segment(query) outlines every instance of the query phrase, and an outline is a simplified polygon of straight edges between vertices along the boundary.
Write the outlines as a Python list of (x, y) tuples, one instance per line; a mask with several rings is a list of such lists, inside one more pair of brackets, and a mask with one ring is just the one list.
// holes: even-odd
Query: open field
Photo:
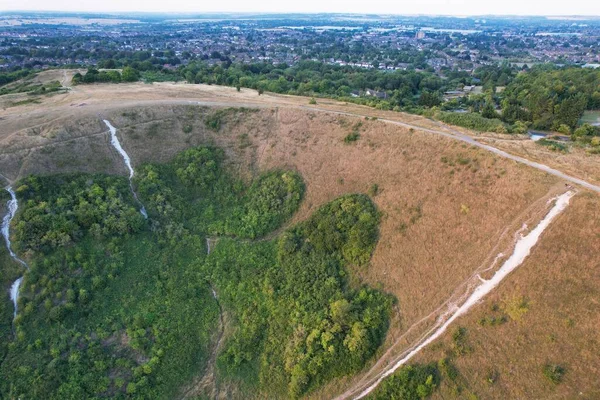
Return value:
[[(379, 242), (369, 268), (352, 270), (352, 284), (368, 283), (394, 295), (398, 299), (382, 354), (390, 348), (389, 359), (411, 343), (431, 325), (444, 303), (466, 289), (464, 284), (479, 270), (489, 267), (499, 252), (509, 253), (516, 234), (524, 223), (532, 225), (546, 208), (547, 199), (565, 190), (565, 184), (558, 178), (460, 141), (420, 129), (438, 130), (450, 134), (455, 130), (418, 116), (372, 109), (328, 100), (319, 100), (317, 105), (309, 107), (307, 98), (266, 94), (259, 96), (252, 90), (188, 84), (122, 84), (78, 86), (69, 92), (41, 98), (41, 103), (5, 108), (0, 115), (0, 173), (11, 181), (33, 174), (78, 171), (126, 174), (121, 158), (110, 145), (104, 119), (111, 120), (135, 166), (145, 162), (166, 162), (184, 148), (208, 143), (224, 147), (230, 169), (248, 180), (266, 169), (289, 168), (300, 172), (306, 184), (306, 196), (292, 223), (306, 219), (319, 206), (345, 193), (370, 193), (382, 214)], [(486, 398), (570, 397), (580, 389), (593, 398), (596, 368), (591, 358), (598, 344), (585, 342), (600, 314), (593, 307), (598, 278), (594, 271), (598, 246), (598, 195), (581, 191), (571, 206), (541, 240), (530, 259), (478, 308), (457, 323), (467, 327), (475, 352), (456, 361), (461, 372), (469, 381), (469, 390)], [(524, 141), (507, 142), (485, 138), (486, 143), (550, 165), (591, 182), (600, 182), (600, 168), (596, 160), (580, 154), (557, 155)], [(519, 322), (510, 322), (498, 327), (480, 327), (476, 322), (492, 304), (518, 295), (528, 296), (532, 310)], [(538, 376), (542, 357), (566, 363), (572, 374), (553, 393)], [(487, 394), (479, 367), (483, 363), (495, 363), (502, 378)], [(361, 377), (338, 380), (314, 394), (314, 398), (333, 397)], [(441, 347), (421, 354), (420, 361), (437, 360)], [(359, 114), (402, 122), (415, 127), (402, 126), (349, 114)], [(561, 323), (572, 314), (575, 323), (567, 329)], [(343, 139), (356, 132), (359, 140), (346, 144)], [(72, 73), (53, 72), (52, 80)], [(552, 333), (559, 338), (551, 343), (546, 337)], [(580, 291), (588, 291), (582, 299), (574, 295)], [(0, 97), (0, 108), (9, 100)], [(20, 96), (10, 95), (13, 102)]]

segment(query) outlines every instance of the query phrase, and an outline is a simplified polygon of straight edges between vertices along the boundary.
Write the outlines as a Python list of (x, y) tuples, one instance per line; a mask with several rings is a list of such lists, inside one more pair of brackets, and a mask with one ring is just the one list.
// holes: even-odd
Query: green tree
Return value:
[(121, 75), (124, 82), (134, 82), (139, 80), (140, 76), (139, 71), (129, 66), (125, 67), (124, 67)]

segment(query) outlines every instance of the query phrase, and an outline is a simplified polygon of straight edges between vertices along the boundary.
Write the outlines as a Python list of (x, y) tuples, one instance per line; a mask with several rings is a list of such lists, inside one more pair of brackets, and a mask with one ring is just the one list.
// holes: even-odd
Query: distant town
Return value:
[[(135, 82), (183, 82), (255, 89), (259, 95), (265, 92), (333, 98), (386, 110), (401, 111), (429, 116), (451, 124), (478, 130), (522, 134), (531, 130), (569, 134), (590, 138), (600, 132), (600, 18), (582, 17), (445, 17), (333, 14), (218, 14), (196, 15), (160, 14), (110, 14), (0, 13), (0, 94), (19, 93), (45, 95), (80, 84)], [(59, 68), (75, 70), (70, 82), (40, 83), (33, 78), (39, 71)]]
[(302, 60), (310, 60), (339, 65), (385, 70), (410, 69), (435, 71), (442, 75), (447, 70), (473, 71), (478, 67), (506, 62), (519, 67), (545, 63), (564, 65), (583, 65), (593, 68), (600, 67), (600, 19), (573, 18), (493, 17), (424, 17), (333, 15), (155, 15), (151, 14), (113, 15), (74, 15), (2, 13), (0, 19), (0, 69), (20, 67), (40, 69), (69, 66), (96, 66), (106, 58), (118, 58), (137, 52), (140, 61), (150, 60), (154, 63), (159, 60), (164, 68), (172, 69), (195, 60), (203, 60), (212, 64), (233, 62), (242, 63), (263, 62), (292, 65)]

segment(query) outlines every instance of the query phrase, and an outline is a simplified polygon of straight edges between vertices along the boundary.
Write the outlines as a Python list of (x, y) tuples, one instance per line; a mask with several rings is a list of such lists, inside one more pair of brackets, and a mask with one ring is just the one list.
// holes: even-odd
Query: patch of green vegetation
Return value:
[(359, 370), (380, 345), (385, 335), (392, 298), (368, 287), (349, 288), (345, 266), (367, 264), (377, 239), (378, 212), (365, 195), (348, 195), (323, 206), (308, 220), (288, 230), (276, 242), (242, 243), (232, 240), (221, 240), (209, 257), (206, 266), (226, 308), (233, 313), (236, 329), (225, 345), (219, 360), (220, 367), (227, 375), (243, 379), (249, 386), (278, 393), (282, 396), (297, 397), (333, 378)]
[(144, 83), (161, 82), (177, 82), (183, 80), (183, 79), (179, 74), (171, 72), (163, 71), (142, 71), (140, 74), (140, 78)]
[(545, 66), (533, 67), (528, 73), (518, 74), (512, 83), (508, 85), (503, 93), (502, 110), (502, 116), (509, 124), (516, 120), (520, 120), (531, 124), (534, 129), (545, 130), (557, 130), (564, 124), (569, 131), (575, 129), (585, 110), (597, 110), (600, 106), (600, 92), (598, 88), (600, 84), (600, 72), (596, 70), (590, 70), (579, 68), (549, 68)]
[(490, 119), (484, 117), (478, 113), (463, 113), (441, 112), (435, 113), (435, 118), (449, 124), (459, 126), (478, 131), (487, 132), (491, 132), (506, 133), (506, 128), (503, 122), (498, 119)]
[(28, 94), (33, 95), (37, 95), (50, 94), (56, 92), (57, 92), (62, 89), (62, 84), (58, 81), (52, 81), (50, 82), (39, 86), (32, 89), (28, 92)]
[(96, 175), (60, 175), (45, 177), (30, 177), (20, 182), (17, 192), (22, 204), (15, 222), (15, 248), (27, 254), (30, 267), (22, 284), (18, 316), (15, 322), (15, 336), (8, 345), (9, 351), (0, 368), (2, 397), (55, 399), (104, 397), (121, 398), (169, 398), (202, 367), (208, 358), (211, 329), (218, 319), (218, 308), (204, 279), (185, 266), (202, 257), (203, 241), (190, 237), (173, 247), (163, 248), (148, 230), (137, 209), (126, 179)]
[(277, 227), (292, 215), (300, 204), (304, 191), (304, 186), (299, 175), (290, 171), (271, 171), (262, 175), (248, 187), (223, 171), (224, 153), (220, 148), (200, 147), (187, 150), (178, 155), (170, 165), (144, 165), (136, 175), (140, 196), (146, 201), (146, 205), (151, 215), (166, 219), (161, 227), (179, 231), (205, 232), (211, 235), (219, 235), (254, 238), (264, 235)]
[[(14, 308), (10, 296), (9, 290), (3, 290), (0, 294), (0, 364), (8, 352), (8, 346), (13, 335), (12, 326)], [(11, 258), (5, 246), (0, 246), (0, 266), (1, 264), (0, 284), (2, 288), (10, 288), (14, 281), (20, 277), (24, 272), (24, 267)], [(7, 199), (3, 193), (0, 197), (0, 204), (6, 204)]]
[(352, 131), (344, 138), (344, 143), (349, 144), (355, 142), (360, 139), (360, 129), (362, 126), (362, 122), (358, 122), (352, 127)]
[(492, 315), (485, 316), (479, 319), (477, 323), (481, 326), (496, 326), (501, 325), (508, 322), (508, 316), (505, 314), (500, 312), (500, 309), (497, 304), (493, 304), (491, 308)]
[(430, 397), (439, 385), (441, 379), (438, 367), (434, 364), (424, 365), (417, 364), (404, 367), (383, 381), (367, 399), (372, 400), (387, 400), (391, 399), (406, 400), (420, 400)]
[(349, 144), (355, 142), (360, 138), (360, 134), (356, 132), (353, 132), (349, 134), (344, 138), (344, 143)]
[(43, 178), (31, 176), (21, 180), (16, 190), (22, 202), (20, 217), (14, 225), (15, 249), (20, 252), (33, 251), (47, 253), (55, 249), (73, 244), (87, 232), (96, 237), (107, 237), (122, 236), (138, 232), (142, 229), (143, 219), (137, 210), (129, 201), (129, 195), (125, 195), (128, 185), (122, 179), (100, 176), (66, 175), (57, 175)]
[(224, 114), (222, 110), (218, 110), (212, 114), (207, 116), (205, 120), (205, 126), (209, 129), (216, 132), (220, 130), (222, 122), (222, 118)]
[(376, 183), (371, 185), (368, 191), (369, 196), (374, 197), (378, 194), (380, 189), (379, 188), (378, 183), (377, 185)]
[(559, 152), (566, 153), (570, 150), (567, 144), (556, 141), (543, 138), (535, 142), (539, 145), (544, 146), (553, 151)]
[(205, 125), (208, 129), (217, 132), (221, 129), (221, 127), (224, 122), (226, 117), (232, 115), (239, 113), (255, 112), (256, 109), (243, 108), (243, 107), (238, 108), (232, 107), (228, 107), (230, 108), (219, 109), (208, 115), (204, 118)]
[[(278, 229), (298, 208), (305, 188), (299, 175), (290, 171), (267, 171), (247, 186), (225, 170), (223, 150), (202, 146), (182, 152), (169, 164), (146, 164), (136, 172), (135, 186), (150, 215), (149, 221), (142, 219), (125, 178), (83, 174), (25, 178), (16, 189), (22, 205), (14, 222), (15, 247), (32, 265), (23, 282), (14, 338), (7, 339), (7, 354), (0, 366), (0, 392), (3, 398), (175, 398), (183, 386), (206, 367), (218, 321), (219, 308), (211, 294), (210, 282), (229, 318), (230, 329), (217, 361), (219, 378), (242, 384), (248, 394), (256, 390), (276, 396), (299, 397), (334, 378), (357, 371), (373, 355), (385, 337), (393, 298), (371, 288), (349, 283), (347, 268), (367, 266), (378, 238), (379, 213), (366, 195), (347, 195), (321, 207), (312, 217), (271, 240), (248, 241)], [(10, 302), (0, 309), (0, 333), (9, 335)], [(222, 235), (210, 255), (205, 255), (206, 236)]]
[[(38, 95), (50, 95), (64, 89), (58, 80), (43, 84), (38, 82), (33, 82), (32, 79), (34, 75), (32, 75), (21, 82), (16, 82), (5, 87), (0, 88), (0, 95), (22, 93), (26, 93), (31, 96)], [(31, 103), (31, 102), (22, 101), (13, 103), (13, 106), (21, 105)], [(40, 100), (35, 99), (37, 103)]]
[(234, 206), (227, 212), (228, 216), (222, 225), (214, 224), (210, 232), (217, 234), (241, 237), (254, 239), (265, 234), (279, 226), (286, 220), (290, 218), (300, 204), (304, 191), (304, 185), (299, 175), (289, 171), (271, 171), (258, 178), (248, 189), (242, 198), (242, 203)]
[(467, 165), (471, 163), (471, 159), (467, 157), (459, 156), (456, 161), (459, 165)]
[(561, 365), (548, 363), (544, 365), (542, 369), (542, 373), (546, 379), (548, 379), (551, 383), (555, 384), (559, 384), (562, 380), (565, 373), (565, 369)]
[(456, 356), (460, 356), (468, 354), (473, 351), (472, 347), (468, 344), (467, 337), (467, 329), (463, 327), (457, 327), (452, 334), (452, 348), (453, 352)]
[[(140, 80), (140, 72), (130, 66), (125, 66), (122, 70), (112, 69), (103, 70), (101, 71), (95, 68), (88, 68), (84, 76), (78, 72), (72, 77), (72, 85), (98, 83), (110, 83), (133, 82)], [(161, 75), (159, 72), (156, 72), (157, 77)]]
[(505, 301), (504, 308), (504, 312), (514, 321), (520, 321), (523, 317), (529, 310), (529, 306), (527, 300), (522, 296), (515, 296)]
[(490, 316), (484, 317), (478, 320), (478, 324), (482, 326), (496, 326), (501, 325), (507, 322), (507, 318), (504, 314), (499, 316)]
[(30, 104), (40, 104), (41, 102), (42, 101), (38, 98), (28, 98), (30, 99), (26, 99), (9, 103), (9, 107), (15, 107)]
[(193, 126), (191, 124), (187, 124), (182, 127), (183, 134), (184, 133), (188, 134), (191, 133), (193, 130)]

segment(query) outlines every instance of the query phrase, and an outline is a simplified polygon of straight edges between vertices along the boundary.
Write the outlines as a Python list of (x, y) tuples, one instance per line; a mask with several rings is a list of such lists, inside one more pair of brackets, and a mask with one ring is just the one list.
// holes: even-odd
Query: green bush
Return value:
[(406, 400), (419, 400), (427, 398), (433, 393), (440, 383), (440, 374), (435, 364), (423, 365), (417, 364), (403, 367), (382, 382), (367, 398), (371, 400), (387, 400), (391, 399)]
[(565, 370), (562, 366), (555, 364), (547, 364), (543, 366), (542, 371), (544, 377), (554, 384), (558, 384), (561, 382), (565, 372)]

